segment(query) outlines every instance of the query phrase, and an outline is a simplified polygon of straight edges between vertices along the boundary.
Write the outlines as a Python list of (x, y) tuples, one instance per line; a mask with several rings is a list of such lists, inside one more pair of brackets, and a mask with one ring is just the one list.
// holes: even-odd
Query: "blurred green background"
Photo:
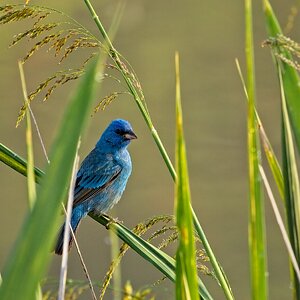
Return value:
[[(246, 103), (240, 80), (233, 59), (239, 58), (243, 67), (244, 57), (244, 1), (152, 1), (130, 0), (127, 4), (114, 42), (116, 47), (130, 62), (140, 79), (154, 123), (172, 159), (174, 154), (175, 114), (174, 52), (178, 49), (181, 60), (181, 75), (184, 124), (188, 155), (193, 206), (212, 246), (228, 276), (237, 299), (250, 299), (247, 236), (248, 203), (246, 136)], [(112, 119), (121, 117), (130, 121), (139, 138), (130, 147), (133, 164), (133, 172), (123, 198), (112, 213), (130, 227), (156, 214), (173, 214), (173, 182), (135, 104), (129, 96), (123, 95), (118, 98), (103, 112), (99, 112), (93, 117), (80, 149), (81, 159), (90, 151), (106, 126)], [(24, 40), (18, 46), (8, 49), (14, 35), (25, 30), (26, 22), (0, 26), (0, 98), (0, 128), (1, 142), (21, 155), (26, 157), (25, 128), (23, 123), (19, 128), (15, 128), (16, 117), (23, 100), (17, 62), (31, 47)], [(260, 46), (266, 38), (261, 2), (254, 4), (254, 22), (258, 107), (266, 130), (277, 153), (280, 139), (279, 117), (279, 90), (269, 50)], [(0, 217), (1, 238), (0, 243), (0, 267), (2, 268), (13, 244), (27, 211), (26, 186), (25, 178), (1, 164), (0, 169), (1, 202)], [(270, 283), (270, 299), (290, 299), (289, 274), (286, 251), (269, 203), (266, 198), (269, 279)], [(78, 239), (92, 279), (101, 281), (110, 262), (109, 233), (87, 217), (81, 225), (78, 235)], [(46, 145), (49, 149), (69, 96), (76, 83), (72, 82), (55, 91), (47, 103), (43, 103), (40, 95), (32, 105)], [(32, 90), (55, 71), (70, 65), (77, 66), (80, 54), (72, 55), (66, 64), (58, 65), (51, 52), (47, 53), (45, 48), (31, 58), (25, 66), (28, 89)], [(130, 251), (122, 262), (122, 281), (130, 279), (135, 288), (154, 282), (162, 276), (154, 268)], [(31, 3), (56, 8), (72, 16), (96, 34), (98, 34), (83, 1), (31, 1)], [(118, 3), (106, 0), (93, 3), (100, 17), (108, 29)], [(276, 0), (271, 2), (283, 28), (287, 23), (291, 8), (297, 2), (289, 0), (283, 1)], [(70, 255), (69, 278), (85, 279), (74, 248)], [(154, 289), (159, 299), (174, 299), (174, 286), (166, 282)], [(43, 169), (46, 163), (38, 140), (35, 134), (35, 164)], [(104, 90), (97, 94), (99, 99), (113, 91), (123, 89), (111, 80), (104, 80)], [(224, 299), (221, 291), (211, 278), (206, 278), (207, 285), (216, 299)], [(60, 259), (55, 256), (48, 274), (52, 277), (58, 277)], [(299, 41), (299, 20), (296, 19), (293, 30), (287, 34)], [(86, 293), (86, 299), (90, 299), (90, 294)]]

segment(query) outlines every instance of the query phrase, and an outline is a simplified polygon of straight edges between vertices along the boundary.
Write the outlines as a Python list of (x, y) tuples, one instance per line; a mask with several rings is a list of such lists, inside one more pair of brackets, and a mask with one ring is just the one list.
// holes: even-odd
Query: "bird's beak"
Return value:
[(129, 140), (136, 139), (137, 139), (137, 138), (136, 134), (132, 131), (128, 132), (124, 135), (125, 138)]

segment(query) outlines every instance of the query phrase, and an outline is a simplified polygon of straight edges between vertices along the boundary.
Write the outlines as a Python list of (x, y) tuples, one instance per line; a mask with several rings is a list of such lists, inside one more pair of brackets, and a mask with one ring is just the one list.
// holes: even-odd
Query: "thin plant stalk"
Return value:
[[(86, 276), (93, 300), (97, 300), (97, 299), (93, 286), (91, 278), (87, 269), (87, 267), (85, 263), (81, 252), (79, 246), (74, 232), (70, 223), (69, 222), (69, 226), (70, 232), (72, 236), (74, 244), (80, 260), (81, 265), (82, 265), (85, 276)], [(66, 213), (65, 207), (64, 209), (65, 213)]]
[(114, 47), (100, 20), (93, 7), (89, 0), (84, 0), (84, 1), (88, 8), (92, 16), (92, 17), (96, 24), (107, 45), (109, 54), (118, 67), (130, 91), (133, 96), (136, 103), (147, 125), (150, 130), (152, 135), (167, 166), (171, 174), (173, 179), (175, 180), (176, 176), (175, 170), (168, 155), (158, 134), (153, 124), (147, 108), (144, 104), (139, 95), (133, 83), (131, 78), (127, 75), (127, 71), (122, 63), (118, 53)]
[[(256, 120), (260, 135), (263, 147), (272, 173), (282, 200), (284, 201), (284, 187), (283, 176), (281, 168), (278, 160), (272, 147), (264, 128), (258, 113), (256, 109), (255, 110), (255, 114)], [(237, 68), (243, 87), (244, 91), (247, 101), (249, 101), (246, 84), (245, 83), (243, 76), (238, 59), (235, 59), (236, 64)]]
[(35, 126), (38, 137), (39, 138), (43, 153), (45, 157), (48, 164), (50, 163), (50, 162), (46, 149), (45, 145), (43, 141), (41, 133), (38, 126), (37, 121), (33, 112), (30, 105), (29, 100), (27, 104), (28, 107), (27, 107), (31, 115), (34, 125)]
[(296, 258), (291, 244), (281, 216), (277, 205), (273, 194), (269, 183), (263, 168), (260, 164), (259, 168), (268, 196), (270, 200), (273, 211), (280, 230), (292, 264), (297, 277), (300, 284), (300, 271), (298, 263)]
[[(32, 138), (32, 131), (30, 113), (31, 111), (29, 102), (27, 96), (27, 90), (23, 65), (19, 60), (18, 65), (19, 69), (22, 88), (23, 95), (25, 104), (27, 106), (26, 119), (26, 134), (27, 156), (28, 161), (27, 176), (27, 180), (28, 200), (30, 209), (33, 209), (36, 199), (36, 188), (35, 184), (34, 165), (33, 143)], [(42, 300), (42, 292), (40, 284), (38, 284), (36, 292), (36, 300)]]
[[(0, 161), (1, 161), (5, 164), (19, 173), (26, 177), (27, 175), (27, 161), (25, 160), (10, 149), (1, 143), (0, 144)], [(36, 167), (34, 168), (35, 178), (36, 183), (40, 183), (41, 180), (44, 174), (44, 172), (40, 169)]]
[[(119, 57), (119, 55), (112, 43), (92, 5), (89, 0), (84, 0), (84, 1), (88, 8), (101, 34), (105, 41), (108, 46), (108, 51), (110, 56), (118, 67), (139, 109), (149, 129), (158, 148), (169, 171), (171, 176), (175, 182), (177, 176), (176, 172), (160, 138), (158, 133), (154, 126), (147, 108), (144, 104), (139, 95), (130, 77), (128, 77), (127, 73)], [(202, 229), (195, 213), (192, 208), (193, 217), (193, 221), (197, 232), (209, 257), (217, 278), (221, 285), (226, 295), (227, 299), (233, 299), (233, 297), (229, 283), (226, 277), (224, 272), (221, 268), (211, 248), (203, 230)]]
[[(37, 123), (36, 119), (30, 106), (30, 104), (28, 100), (28, 95), (26, 86), (24, 73), (23, 64), (21, 61), (18, 61), (18, 64), (20, 72), (21, 81), (24, 100), (28, 110), (30, 113), (37, 132), (41, 145), (44, 155), (48, 163), (50, 163), (46, 149)], [(31, 129), (31, 123), (29, 126), (30, 126)], [(29, 163), (29, 159), (28, 157), (28, 161)]]
[[(68, 252), (68, 246), (70, 237), (70, 233), (69, 226), (65, 226), (64, 235), (63, 248), (61, 264), (60, 275), (59, 287), (58, 294), (58, 300), (64, 300), (65, 296), (65, 292), (67, 275)], [(72, 210), (73, 200), (74, 196), (74, 192), (76, 177), (79, 161), (78, 151), (78, 147), (77, 146), (77, 151), (73, 166), (72, 174), (71, 179), (71, 183), (69, 189), (67, 207), (65, 224), (69, 224), (71, 220)]]
[(29, 102), (27, 96), (27, 91), (24, 72), (23, 66), (20, 60), (18, 63), (22, 88), (23, 95), (25, 104), (27, 106), (26, 121), (27, 126), (26, 127), (26, 135), (27, 155), (28, 163), (27, 172), (28, 194), (29, 207), (32, 209), (34, 205), (36, 198), (35, 180), (34, 177), (34, 159), (33, 150), (31, 122), (29, 110)]
[[(121, 294), (122, 288), (121, 268), (120, 264), (117, 264), (117, 265), (113, 273), (112, 279), (113, 283), (113, 299), (116, 300), (121, 300), (122, 292)], [(110, 231), (111, 251), (111, 256), (112, 260), (114, 260), (118, 257), (119, 253), (119, 238), (111, 231)]]
[(265, 227), (264, 210), (264, 201), (260, 182), (261, 180), (258, 167), (260, 158), (259, 157), (259, 144), (257, 130), (257, 123), (255, 117), (255, 82), (254, 59), (253, 41), (252, 16), (252, 0), (245, 0), (245, 18), (246, 36), (245, 45), (247, 72), (247, 83), (248, 105), (248, 155), (249, 177), (249, 190), (250, 194), (249, 199), (249, 250), (250, 262), (252, 299), (266, 300), (268, 297), (268, 284), (266, 276), (267, 269)]
[(217, 259), (213, 252), (213, 251), (207, 239), (203, 229), (198, 220), (194, 211), (192, 207), (191, 208), (193, 219), (194, 226), (201, 241), (207, 255), (209, 257), (209, 261), (211, 265), (212, 265), (217, 279), (222, 288), (227, 300), (233, 300), (234, 298), (228, 279)]

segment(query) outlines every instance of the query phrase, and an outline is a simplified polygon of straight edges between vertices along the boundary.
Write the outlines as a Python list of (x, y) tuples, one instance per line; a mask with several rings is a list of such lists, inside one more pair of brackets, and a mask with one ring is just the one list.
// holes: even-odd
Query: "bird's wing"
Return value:
[(79, 172), (76, 181), (74, 193), (74, 198), (73, 207), (74, 207), (90, 199), (96, 195), (100, 193), (107, 187), (113, 183), (118, 177), (122, 171), (122, 167), (118, 164), (117, 164), (112, 160), (106, 161), (103, 165), (95, 167), (89, 170)]

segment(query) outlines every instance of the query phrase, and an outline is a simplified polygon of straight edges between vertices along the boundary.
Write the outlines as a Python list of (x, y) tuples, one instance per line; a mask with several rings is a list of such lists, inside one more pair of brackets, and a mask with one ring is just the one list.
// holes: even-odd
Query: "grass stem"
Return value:
[[(147, 108), (144, 104), (140, 97), (138, 92), (131, 79), (127, 74), (127, 72), (120, 60), (119, 55), (112, 43), (92, 5), (89, 0), (84, 0), (91, 14), (93, 19), (108, 47), (108, 51), (110, 56), (113, 60), (117, 66), (121, 73), (141, 113), (152, 135), (155, 142), (172, 177), (175, 182), (177, 175), (175, 169), (160, 138), (158, 133), (154, 126)], [(196, 215), (192, 208), (193, 215), (193, 219), (194, 223), (199, 225), (195, 227), (198, 233), (200, 238), (204, 240), (203, 244), (212, 264), (212, 266), (221, 285), (228, 300), (229, 299), (234, 299), (228, 281), (225, 276), (224, 272), (221, 268), (215, 257), (206, 237), (204, 232), (201, 227)]]
[[(62, 259), (61, 263), (60, 276), (59, 285), (58, 296), (58, 300), (64, 300), (65, 296), (65, 292), (67, 275), (68, 252), (68, 247), (70, 236), (70, 230), (68, 230), (69, 226), (65, 226), (64, 236), (63, 247)], [(78, 170), (79, 159), (78, 152), (77, 153), (74, 161), (71, 179), (71, 185), (70, 183), (68, 198), (66, 214), (66, 219), (65, 223), (68, 224), (71, 222), (72, 209), (74, 194), (74, 190), (76, 178), (77, 168)], [(77, 146), (77, 151), (78, 151), (78, 147)]]
[(292, 264), (297, 277), (300, 284), (300, 271), (298, 263), (294, 252), (291, 244), (281, 216), (277, 205), (273, 194), (269, 183), (263, 168), (260, 164), (259, 166), (260, 174), (261, 174), (267, 193), (271, 203), (274, 214), (280, 230), (290, 258)]

